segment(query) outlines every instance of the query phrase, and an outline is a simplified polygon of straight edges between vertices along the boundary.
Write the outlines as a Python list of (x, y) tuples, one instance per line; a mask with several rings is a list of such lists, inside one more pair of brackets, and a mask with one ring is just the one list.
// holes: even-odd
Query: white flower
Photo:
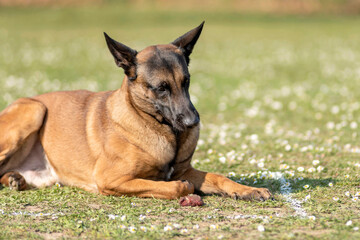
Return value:
[(350, 220), (346, 222), (346, 226), (348, 226), (352, 225), (352, 220)]
[(303, 172), (304, 171), (304, 167), (299, 167), (296, 169), (300, 172)]
[(287, 144), (285, 147), (285, 151), (291, 151), (292, 148), (291, 145)]
[(314, 172), (316, 169), (313, 167), (309, 168), (307, 171), (310, 173)]
[(358, 199), (358, 197), (353, 197), (352, 200), (354, 202), (356, 202)]
[(334, 129), (335, 125), (335, 123), (333, 122), (328, 122), (326, 125), (327, 128), (331, 130), (332, 129)]
[(140, 221), (142, 221), (147, 217), (144, 215), (140, 215), (139, 218)]
[(193, 229), (199, 229), (199, 225), (197, 224), (193, 226)]
[(345, 192), (345, 196), (350, 197), (350, 193), (351, 192), (347, 191)]
[(169, 209), (169, 213), (176, 211), (174, 210), (176, 209), (173, 208)]
[(333, 187), (333, 183), (331, 181), (328, 185), (331, 187)]
[(118, 215), (109, 214), (108, 216), (110, 220), (111, 219), (113, 220), (118, 217)]
[(264, 167), (264, 163), (262, 162), (258, 163), (257, 165), (259, 168), (263, 168)]
[(284, 170), (289, 169), (289, 166), (286, 164), (281, 164), (279, 168), (281, 170), (286, 169)]
[(309, 195), (306, 195), (305, 197), (305, 201), (309, 200), (311, 197), (310, 193)]
[(298, 180), (300, 180), (300, 181), (304, 179), (303, 177), (299, 177)]
[(353, 229), (354, 231), (358, 231), (359, 229), (359, 227), (354, 227)]
[(178, 229), (182, 226), (180, 224), (174, 223), (173, 226), (177, 229)]
[(259, 225), (257, 228), (258, 231), (263, 232), (265, 231), (265, 227), (263, 225)]
[(136, 227), (132, 226), (127, 229), (132, 233), (135, 233), (137, 229)]
[(120, 219), (121, 221), (125, 221), (126, 217), (126, 215), (122, 215)]
[(228, 175), (230, 177), (235, 177), (237, 175), (233, 172), (229, 172)]
[(254, 159), (252, 159), (248, 162), (251, 164), (255, 164), (256, 162), (256, 160)]
[(354, 121), (350, 123), (350, 128), (352, 129), (356, 129), (358, 126), (357, 122), (354, 122)]
[(212, 224), (211, 226), (210, 224), (210, 229), (218, 229), (218, 225), (216, 225)]
[(226, 161), (226, 157), (223, 156), (219, 158), (219, 160), (221, 163), (225, 163)]
[(350, 177), (347, 173), (344, 177), (347, 179)]
[(181, 229), (180, 232), (183, 233), (181, 234), (188, 233), (188, 230), (186, 229)]
[(339, 201), (339, 198), (337, 197), (333, 197), (334, 202), (335, 201)]
[(318, 160), (313, 160), (312, 163), (315, 167), (317, 165), (321, 162)]
[(315, 216), (310, 216), (308, 217), (309, 219), (314, 221), (316, 218)]
[(311, 186), (307, 185), (304, 185), (303, 188), (305, 189), (307, 189)]
[(171, 231), (172, 229), (172, 227), (168, 225), (164, 227), (164, 231)]
[(144, 226), (140, 226), (140, 230), (144, 231), (142, 232), (147, 232), (147, 228)]
[(325, 168), (322, 166), (318, 166), (317, 169), (318, 172), (320, 172)]
[(145, 211), (147, 212), (145, 213), (149, 213), (153, 210), (149, 209)]

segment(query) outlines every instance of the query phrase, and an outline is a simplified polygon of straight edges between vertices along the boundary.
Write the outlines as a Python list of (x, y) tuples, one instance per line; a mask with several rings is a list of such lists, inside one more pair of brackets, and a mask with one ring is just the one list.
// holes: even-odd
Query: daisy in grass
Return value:
[(309, 200), (311, 197), (310, 193), (309, 195), (306, 195), (305, 197), (305, 201)]
[(180, 232), (181, 233), (183, 234), (188, 233), (188, 230), (186, 229), (181, 229)]
[(172, 227), (168, 225), (167, 224), (164, 228), (164, 230), (165, 232), (173, 230), (172, 229)]
[(333, 197), (334, 202), (335, 201), (339, 201), (339, 197)]
[(346, 222), (346, 226), (351, 226), (352, 224), (352, 220), (350, 220)]
[(180, 224), (174, 223), (173, 226), (177, 229), (178, 229), (182, 226)]
[(307, 185), (304, 185), (303, 188), (305, 189), (307, 189), (311, 186)]
[(321, 162), (318, 160), (313, 160), (312, 163), (315, 167), (317, 165)]
[(345, 194), (345, 196), (350, 197), (351, 195), (349, 191), (346, 191)]
[(137, 229), (136, 227), (132, 226), (127, 229), (132, 233), (135, 233)]
[(333, 183), (331, 181), (328, 185), (331, 187), (333, 187)]
[(310, 216), (308, 217), (310, 220), (314, 220), (312, 221), (316, 220), (316, 217), (314, 216)]
[(140, 230), (144, 231), (142, 232), (147, 232), (147, 228), (144, 226), (140, 226)]
[(353, 197), (352, 200), (353, 202), (357, 202), (358, 201), (358, 197)]
[(263, 225), (259, 225), (257, 228), (259, 232), (264, 232), (265, 231), (265, 227)]
[(210, 229), (215, 229), (213, 230), (218, 229), (218, 225), (216, 225), (212, 224), (211, 226), (210, 224)]

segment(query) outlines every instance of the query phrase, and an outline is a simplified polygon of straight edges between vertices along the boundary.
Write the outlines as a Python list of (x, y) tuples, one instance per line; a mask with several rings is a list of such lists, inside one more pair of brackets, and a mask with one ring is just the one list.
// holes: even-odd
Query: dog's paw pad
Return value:
[(25, 189), (26, 187), (26, 183), (24, 177), (19, 174), (14, 174), (8, 177), (9, 184), (9, 188), (12, 190), (20, 191)]

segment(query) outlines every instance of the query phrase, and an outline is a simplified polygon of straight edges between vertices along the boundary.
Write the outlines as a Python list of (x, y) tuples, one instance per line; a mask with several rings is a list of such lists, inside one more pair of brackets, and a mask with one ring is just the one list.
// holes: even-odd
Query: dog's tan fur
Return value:
[[(199, 135), (199, 126), (194, 109), (184, 88), (184, 77), (187, 73), (188, 57), (201, 32), (202, 25), (179, 38), (172, 44), (151, 46), (138, 53), (112, 40), (106, 35), (109, 47), (117, 64), (125, 70), (126, 75), (119, 90), (95, 93), (86, 91), (53, 92), (30, 98), (20, 98), (0, 113), (0, 173), (2, 184), (21, 190), (31, 186), (40, 187), (47, 186), (59, 182), (65, 185), (76, 186), (90, 191), (108, 195), (120, 195), (174, 199), (198, 191), (208, 194), (221, 194), (243, 199), (267, 200), (271, 195), (267, 189), (249, 187), (236, 183), (221, 175), (199, 171), (193, 168), (190, 163)], [(180, 115), (174, 124), (169, 124), (169, 119), (152, 105), (152, 99), (158, 99), (157, 92), (149, 87), (149, 83), (153, 85), (159, 84), (160, 79), (173, 79), (166, 83), (171, 90), (170, 104), (176, 103), (180, 108), (189, 105), (190, 109), (184, 109), (188, 112)], [(178, 57), (180, 65), (169, 65), (165, 57), (158, 57), (165, 65), (151, 68), (151, 81), (148, 67), (155, 53)], [(187, 46), (191, 43), (191, 49)], [(177, 123), (181, 124), (176, 128)]]

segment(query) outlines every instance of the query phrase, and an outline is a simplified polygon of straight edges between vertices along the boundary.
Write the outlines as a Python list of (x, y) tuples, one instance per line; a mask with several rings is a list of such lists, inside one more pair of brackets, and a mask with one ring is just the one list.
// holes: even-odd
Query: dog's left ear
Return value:
[(188, 65), (190, 60), (189, 57), (191, 53), (202, 31), (204, 23), (204, 20), (199, 26), (191, 30), (175, 40), (175, 41), (172, 42), (172, 44), (178, 47), (183, 51), (187, 63)]
[(132, 81), (136, 79), (137, 75), (136, 74), (136, 59), (137, 51), (130, 48), (123, 44), (116, 41), (111, 38), (104, 32), (104, 35), (109, 49), (114, 58), (115, 62), (117, 66), (123, 68), (125, 73), (129, 79), (130, 80)]

